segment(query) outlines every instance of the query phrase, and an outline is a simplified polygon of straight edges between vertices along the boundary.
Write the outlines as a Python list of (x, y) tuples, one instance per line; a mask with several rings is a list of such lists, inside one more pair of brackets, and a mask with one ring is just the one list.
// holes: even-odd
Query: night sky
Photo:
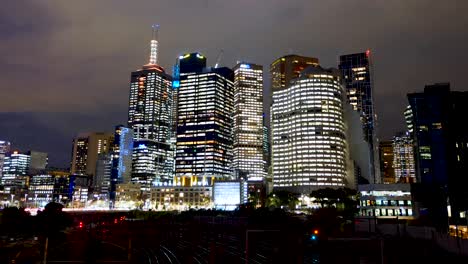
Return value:
[(450, 81), (454, 90), (467, 91), (468, 48), (468, 0), (330, 0), (326, 1), (298, 0), (240, 0), (236, 1), (218, 0), (85, 0), (75, 1), (53, 0), (16, 0), (1, 2), (0, 8), (0, 140), (10, 140), (15, 148), (25, 151), (31, 149), (48, 152), (50, 165), (68, 167), (72, 138), (81, 131), (112, 131), (114, 124), (126, 124), (130, 72), (147, 63), (152, 23), (160, 24), (160, 63), (169, 73), (177, 56), (185, 52), (200, 51), (208, 57), (208, 64), (213, 65), (220, 48), (226, 51), (221, 64), (231, 67), (239, 60), (265, 65), (265, 69), (276, 58), (290, 53), (318, 57), (323, 67), (337, 67), (338, 55), (363, 51), (370, 48), (374, 57), (375, 101), (379, 122), (379, 134), (381, 138), (390, 138), (395, 132), (404, 129), (403, 110), (407, 104), (406, 93), (422, 90), (425, 84)]

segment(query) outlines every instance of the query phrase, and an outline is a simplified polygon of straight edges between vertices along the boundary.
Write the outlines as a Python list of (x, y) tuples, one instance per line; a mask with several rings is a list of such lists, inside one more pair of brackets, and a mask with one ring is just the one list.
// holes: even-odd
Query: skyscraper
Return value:
[(270, 66), (270, 71), (272, 92), (282, 88), (288, 87), (293, 79), (297, 78), (303, 70), (309, 66), (318, 66), (320, 61), (316, 58), (308, 57), (297, 55), (286, 55), (275, 60)]
[(176, 183), (186, 186), (212, 184), (213, 179), (232, 179), (232, 125), (233, 103), (233, 72), (227, 68), (206, 68), (206, 58), (199, 53), (190, 53), (179, 57), (180, 65), (180, 85), (178, 93), (177, 144), (176, 151)]
[(17, 151), (13, 151), (5, 156), (3, 167), (3, 174), (1, 179), (1, 183), (4, 187), (5, 192), (3, 193), (19, 194), (22, 190), (26, 190), (28, 183), (28, 173), (30, 165), (30, 155)]
[(261, 180), (265, 177), (265, 161), (263, 155), (263, 67), (259, 65), (247, 63), (239, 63), (233, 68), (234, 74), (234, 113), (233, 117), (234, 121), (233, 132), (233, 164), (234, 174), (239, 178), (256, 181)]
[(0, 180), (2, 179), (3, 167), (4, 162), (6, 154), (10, 151), (11, 143), (7, 141), (0, 140)]
[(304, 70), (301, 74), (289, 87), (273, 92), (273, 104), (271, 108), (272, 122), (272, 151), (273, 181), (275, 190), (285, 190), (303, 194), (309, 194), (315, 189), (330, 187), (344, 187), (346, 183), (347, 171), (347, 154), (346, 131), (344, 119), (343, 100), (343, 88), (341, 84), (341, 74), (335, 69), (324, 69), (319, 66), (311, 66)]
[(382, 171), (381, 172), (383, 183), (387, 184), (394, 183), (396, 182), (394, 164), (394, 153), (393, 142), (391, 141), (382, 141), (379, 143), (380, 163), (380, 167)]
[[(460, 218), (460, 213), (468, 209), (468, 188), (468, 177), (466, 177), (468, 169), (468, 123), (464, 121), (468, 115), (468, 92), (460, 92), (450, 91), (450, 83), (439, 83), (426, 86), (424, 92), (408, 94), (408, 98), (411, 108), (417, 182), (426, 187), (431, 186), (431, 190), (443, 190), (445, 197), (439, 197), (440, 207), (435, 209), (433, 215), (438, 217), (443, 215), (447, 215), (446, 204), (448, 198), (451, 208), (451, 216), (456, 219)], [(434, 204), (434, 195), (428, 196), (422, 196), (430, 200), (430, 206)], [(440, 219), (439, 223), (446, 226), (447, 222), (445, 219)], [(422, 194), (431, 192), (425, 191)]]
[(45, 170), (48, 164), (48, 153), (41, 152), (35, 151), (30, 151), (27, 153), (30, 157), (30, 164), (28, 174), (31, 176), (37, 174), (44, 173)]
[(115, 201), (116, 184), (127, 183), (131, 180), (132, 164), (133, 140), (133, 130), (121, 125), (115, 126), (114, 140), (112, 154), (112, 164), (110, 184), (110, 192), (109, 196), (112, 201)]
[(96, 170), (96, 164), (99, 154), (108, 153), (111, 149), (114, 138), (113, 133), (95, 132), (89, 132), (80, 134), (73, 140), (72, 155), (71, 167), (70, 174), (93, 176)]
[(415, 177), (415, 169), (413, 147), (413, 141), (408, 131), (403, 133), (400, 133), (393, 138), (393, 145), (392, 143), (393, 151), (393, 159), (394, 157), (393, 165), (395, 173), (395, 182), (406, 183), (412, 183), (416, 182)]
[(111, 182), (112, 160), (112, 155), (108, 153), (98, 155), (96, 166), (96, 170), (95, 174), (93, 178), (93, 194), (94, 198), (101, 199), (109, 199), (109, 195), (111, 190)]
[[(128, 119), (128, 126), (133, 129), (134, 138), (132, 180), (136, 182), (142, 183), (142, 189), (149, 191), (150, 186), (157, 182), (172, 181), (173, 173), (173, 154), (170, 141), (172, 126), (172, 103), (173, 97), (172, 82), (172, 78), (162, 67), (158, 65), (158, 41), (157, 36), (159, 26), (153, 26), (153, 35), (150, 45), (151, 49), (149, 63), (131, 74)], [(145, 146), (145, 151), (141, 152), (140, 146)], [(143, 172), (141, 166), (146, 166)]]
[(373, 182), (378, 183), (379, 179), (376, 168), (377, 164), (376, 162), (377, 150), (375, 130), (374, 104), (373, 101), (373, 85), (371, 63), (371, 55), (369, 49), (368, 51), (361, 53), (345, 55), (340, 56), (339, 69), (341, 70), (344, 82), (348, 103), (350, 103), (355, 111), (358, 111), (361, 117), (362, 126), (364, 131), (364, 138), (369, 145), (370, 153), (369, 168), (360, 168), (363, 169), (369, 169), (371, 177), (375, 179)]

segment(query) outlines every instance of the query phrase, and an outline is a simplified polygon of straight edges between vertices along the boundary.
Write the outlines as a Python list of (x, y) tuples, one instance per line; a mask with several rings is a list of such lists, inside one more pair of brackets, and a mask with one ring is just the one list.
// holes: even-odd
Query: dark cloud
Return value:
[[(16, 0), (3, 3), (0, 12), (0, 89), (2, 101), (0, 112), (38, 112), (33, 118), (22, 115), (16, 116), (16, 121), (25, 124), (32, 122), (40, 131), (49, 131), (41, 136), (44, 142), (56, 142), (53, 148), (45, 143), (43, 151), (56, 152), (61, 164), (69, 154), (69, 143), (74, 134), (87, 130), (111, 130), (114, 124), (125, 122), (125, 112), (128, 102), (128, 84), (130, 72), (147, 62), (151, 24), (160, 23), (160, 64), (170, 71), (177, 55), (194, 50), (204, 52), (212, 65), (220, 49), (226, 50), (222, 64), (233, 66), (237, 60), (249, 61), (267, 66), (276, 58), (291, 52), (320, 58), (323, 66), (336, 67), (339, 55), (371, 49), (373, 53), (376, 103), (381, 137), (388, 138), (404, 127), (402, 112), (407, 104), (405, 93), (422, 90), (426, 83), (450, 81), (454, 90), (468, 90), (464, 78), (468, 62), (468, 54), (464, 51), (468, 43), (468, 17), (462, 12), (468, 8), (468, 2), (461, 0), (438, 1), (434, 0), (332, 0), (326, 1), (284, 0), (233, 1), (211, 0), (188, 1), (184, 0), (101, 0), (61, 1)], [(2, 139), (14, 135), (15, 144), (23, 146), (34, 143), (28, 133), (22, 130), (25, 126), (10, 126), (2, 124), (0, 135)], [(51, 119), (50, 114), (44, 113), (61, 113), (59, 118)]]

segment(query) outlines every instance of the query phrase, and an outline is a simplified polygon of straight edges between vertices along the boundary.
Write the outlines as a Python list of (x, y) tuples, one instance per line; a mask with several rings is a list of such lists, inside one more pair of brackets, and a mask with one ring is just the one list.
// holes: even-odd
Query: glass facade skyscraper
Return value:
[(371, 55), (369, 50), (365, 52), (340, 56), (339, 67), (342, 73), (348, 103), (360, 114), (364, 134), (364, 138), (369, 145), (370, 155), (369, 168), (360, 168), (363, 169), (369, 169), (371, 178), (374, 180), (374, 183), (379, 183), (380, 179), (376, 173), (378, 171), (376, 167), (377, 165), (376, 161), (377, 151), (375, 128), (375, 122), (373, 96), (373, 85), (371, 63)]
[(115, 201), (116, 184), (124, 183), (128, 183), (131, 179), (132, 162), (133, 142), (133, 130), (124, 126), (120, 125), (115, 127), (114, 142), (112, 153), (112, 162), (110, 192), (110, 199)]
[(273, 178), (274, 190), (285, 190), (302, 194), (309, 194), (314, 190), (329, 187), (344, 187), (346, 183), (347, 169), (347, 147), (343, 105), (343, 88), (341, 84), (341, 74), (335, 69), (324, 69), (319, 66), (311, 66), (302, 72), (299, 78), (295, 79), (289, 87), (273, 92), (273, 103), (271, 108), (272, 122), (272, 154)]
[[(451, 214), (453, 218), (458, 219), (461, 213), (468, 209), (468, 177), (466, 177), (468, 169), (468, 124), (465, 120), (468, 115), (468, 92), (459, 92), (451, 91), (448, 82), (425, 86), (424, 92), (408, 94), (408, 100), (411, 107), (411, 111), (415, 157), (416, 174), (417, 182), (423, 186), (432, 190), (443, 190), (445, 197), (439, 197), (440, 209), (435, 208), (433, 214), (438, 218), (447, 214), (447, 196), (451, 207)], [(426, 206), (434, 206), (434, 195), (427, 196), (423, 195), (432, 192), (425, 190), (420, 193), (426, 199)], [(439, 223), (446, 226), (446, 219), (440, 219)]]
[(178, 90), (178, 103), (176, 161), (176, 183), (184, 186), (199, 185), (211, 185), (214, 179), (232, 179), (232, 125), (233, 103), (233, 72), (227, 68), (206, 68), (206, 59), (201, 53), (190, 53), (179, 57), (180, 67), (180, 86)]
[(265, 176), (265, 161), (263, 155), (263, 67), (259, 65), (247, 63), (239, 63), (233, 68), (234, 74), (234, 113), (233, 117), (234, 121), (233, 132), (233, 165), (234, 173), (237, 177), (255, 181), (262, 180)]

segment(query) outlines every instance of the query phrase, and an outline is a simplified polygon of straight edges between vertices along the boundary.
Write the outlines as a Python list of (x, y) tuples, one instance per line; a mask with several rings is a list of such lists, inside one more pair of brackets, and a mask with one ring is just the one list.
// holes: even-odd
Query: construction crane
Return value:
[(216, 62), (214, 68), (218, 68), (220, 62), (222, 58), (224, 51), (225, 50), (221, 49), (217, 57)]

